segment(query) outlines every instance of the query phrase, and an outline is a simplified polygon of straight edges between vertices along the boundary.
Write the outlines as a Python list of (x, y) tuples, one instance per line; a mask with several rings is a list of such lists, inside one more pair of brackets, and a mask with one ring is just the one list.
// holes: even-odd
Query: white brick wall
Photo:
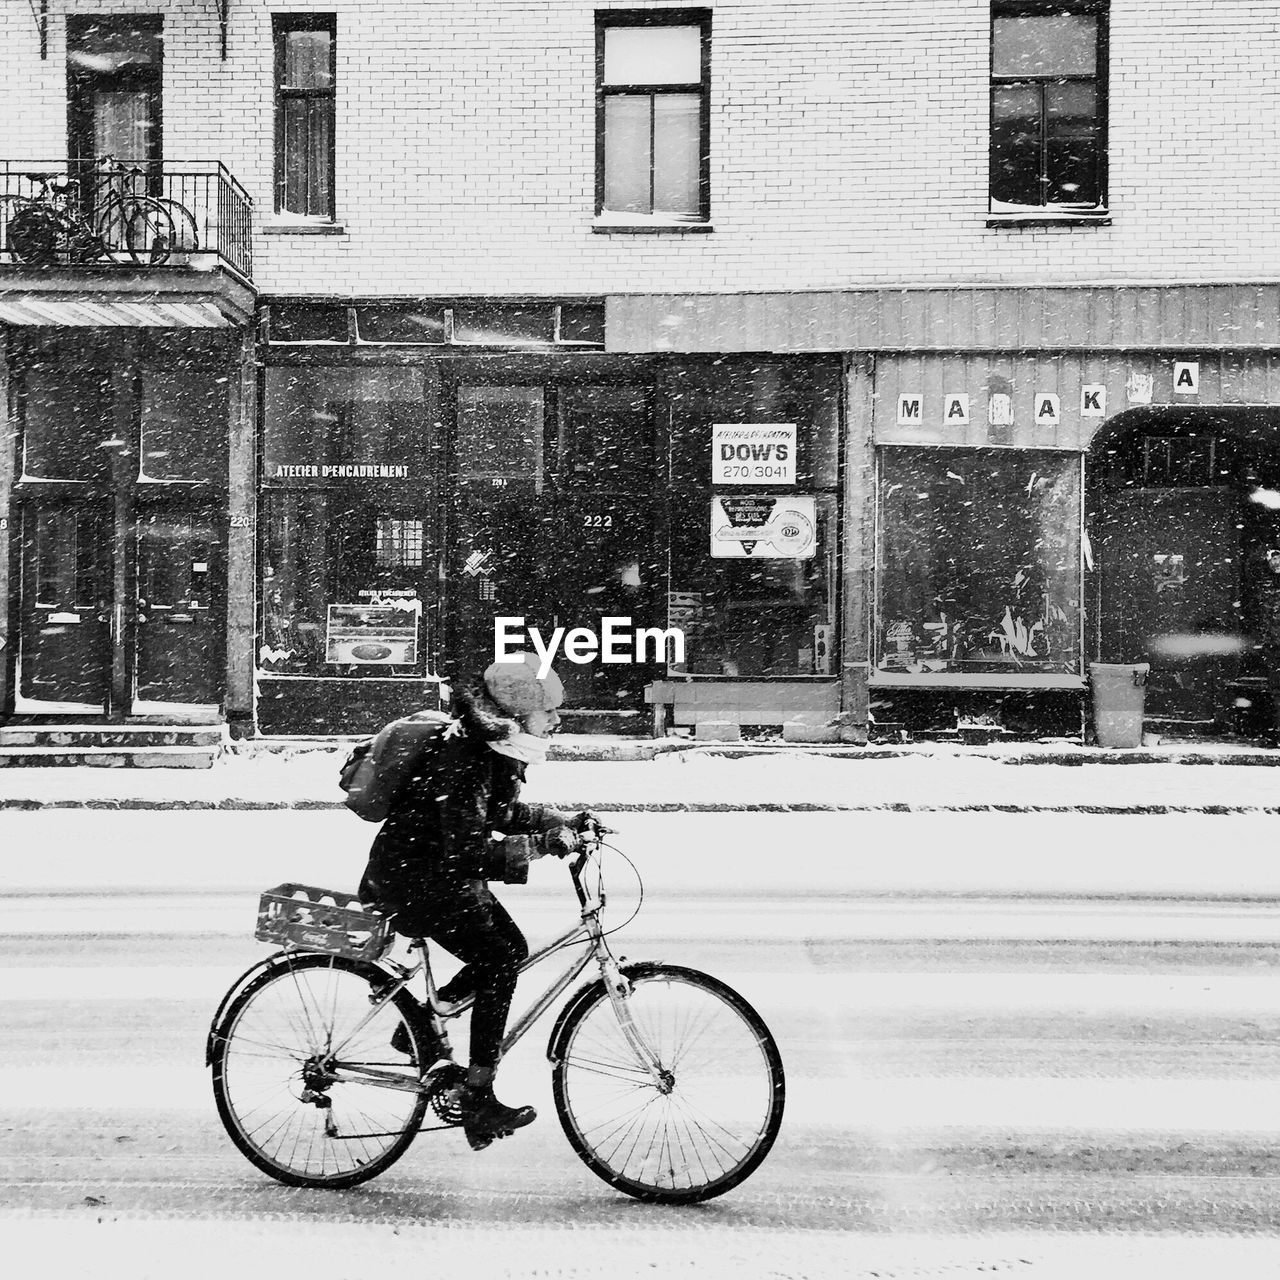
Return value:
[[(344, 236), (259, 235), (255, 276), (263, 291), (345, 295), (598, 293), (655, 290), (798, 289), (950, 281), (1269, 279), (1277, 277), (1275, 212), (1280, 203), (1280, 95), (1273, 68), (1280, 45), (1280, 5), (1258, 0), (1114, 0), (1111, 7), (1110, 228), (986, 228), (989, 4), (976, 0), (707, 0), (713, 14), (712, 235), (594, 235), (594, 12), (608, 8), (680, 8), (673, 0), (494, 0), (232, 0), (229, 60), (219, 60), (216, 8), (209, 0), (94, 0), (93, 12), (162, 12), (165, 17), (164, 140), (169, 157), (222, 159), (253, 194), (262, 220), (270, 220), (273, 139), (271, 13), (293, 10), (338, 13), (338, 212)], [(22, 0), (0, 5), (0, 156), (60, 156), (65, 147), (65, 0), (51, 0), (48, 61), (40, 62), (35, 18)]]

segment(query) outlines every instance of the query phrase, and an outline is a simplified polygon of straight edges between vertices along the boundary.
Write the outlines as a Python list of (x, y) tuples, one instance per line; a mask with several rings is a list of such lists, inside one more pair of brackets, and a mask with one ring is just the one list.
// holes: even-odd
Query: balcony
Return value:
[(63, 160), (0, 160), (0, 324), (119, 326), (190, 325), (212, 327), (243, 326), (252, 314), (255, 293), (252, 282), (252, 200), (222, 162), (180, 161)]

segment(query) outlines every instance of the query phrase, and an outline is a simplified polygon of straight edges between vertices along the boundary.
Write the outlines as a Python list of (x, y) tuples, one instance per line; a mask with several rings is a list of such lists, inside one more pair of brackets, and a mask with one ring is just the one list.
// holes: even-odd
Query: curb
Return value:
[[(1168, 743), (1157, 747), (1109, 748), (1059, 741), (1038, 744), (972, 745), (957, 742), (875, 743), (864, 745), (785, 742), (721, 742), (684, 739), (634, 739), (603, 736), (587, 741), (552, 740), (547, 762), (648, 762), (665, 755), (692, 755), (734, 759), (775, 756), (814, 756), (855, 761), (916, 758), (933, 759), (987, 759), (1004, 764), (1076, 766), (1088, 764), (1126, 765), (1133, 764), (1242, 765), (1280, 767), (1280, 750), (1249, 744), (1223, 743), (1217, 750), (1193, 743)], [(276, 739), (234, 741), (224, 748), (224, 757), (251, 757), (255, 755), (302, 755), (323, 751), (338, 753), (360, 739)]]
[[(903, 801), (879, 803), (799, 802), (732, 802), (592, 801), (553, 799), (542, 802), (564, 810), (590, 809), (602, 813), (1003, 813), (1123, 815), (1200, 814), (1214, 816), (1279, 815), (1280, 805), (1128, 803), (963, 803), (943, 804)], [(308, 811), (347, 811), (341, 802), (308, 799), (268, 800), (235, 797), (185, 800), (99, 797), (42, 799), (24, 798), (0, 798), (0, 810), (30, 811), (80, 809), (107, 811), (221, 811), (225, 812)]]

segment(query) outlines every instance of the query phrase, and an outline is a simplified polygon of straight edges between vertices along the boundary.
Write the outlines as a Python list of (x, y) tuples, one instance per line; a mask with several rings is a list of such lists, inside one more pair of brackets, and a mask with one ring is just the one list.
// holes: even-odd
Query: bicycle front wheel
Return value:
[(175, 225), (169, 211), (157, 200), (146, 198), (136, 198), (131, 203), (124, 227), (125, 246), (133, 261), (142, 265), (162, 265), (169, 260), (175, 246)]
[(761, 1018), (744, 998), (716, 978), (684, 967), (645, 963), (623, 968), (632, 988), (618, 1013), (602, 981), (584, 989), (567, 1008), (551, 1044), (554, 1101), (567, 1138), (582, 1160), (608, 1184), (642, 1200), (685, 1204), (710, 1199), (735, 1187), (758, 1167), (773, 1145), (781, 1125), (785, 1094), (784, 1068), (775, 1041)]
[(391, 980), (378, 967), (334, 956), (309, 953), (285, 955), (265, 969), (230, 1005), (212, 1037), (213, 1087), (219, 1115), (234, 1144), (258, 1168), (287, 1185), (336, 1188), (350, 1187), (381, 1174), (406, 1151), (419, 1130), (429, 1100), (418, 1084), (425, 1048), (411, 997), (403, 991), (379, 1006), (379, 993)]

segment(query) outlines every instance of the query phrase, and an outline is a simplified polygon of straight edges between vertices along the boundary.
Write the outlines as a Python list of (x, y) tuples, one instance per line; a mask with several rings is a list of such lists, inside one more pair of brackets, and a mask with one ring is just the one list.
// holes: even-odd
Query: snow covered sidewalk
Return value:
[[(969, 748), (928, 744), (918, 748), (821, 750), (695, 747), (660, 751), (647, 759), (554, 759), (530, 772), (529, 797), (569, 808), (587, 807), (615, 811), (1002, 811), (1176, 813), (1181, 812), (1280, 813), (1280, 754), (1227, 745), (1158, 748), (1137, 753), (1109, 752), (1057, 744), (994, 748)], [(78, 807), (204, 809), (332, 808), (341, 805), (336, 776), (346, 748), (299, 751), (231, 751), (208, 770), (69, 768), (20, 768), (0, 770), (0, 808)]]

